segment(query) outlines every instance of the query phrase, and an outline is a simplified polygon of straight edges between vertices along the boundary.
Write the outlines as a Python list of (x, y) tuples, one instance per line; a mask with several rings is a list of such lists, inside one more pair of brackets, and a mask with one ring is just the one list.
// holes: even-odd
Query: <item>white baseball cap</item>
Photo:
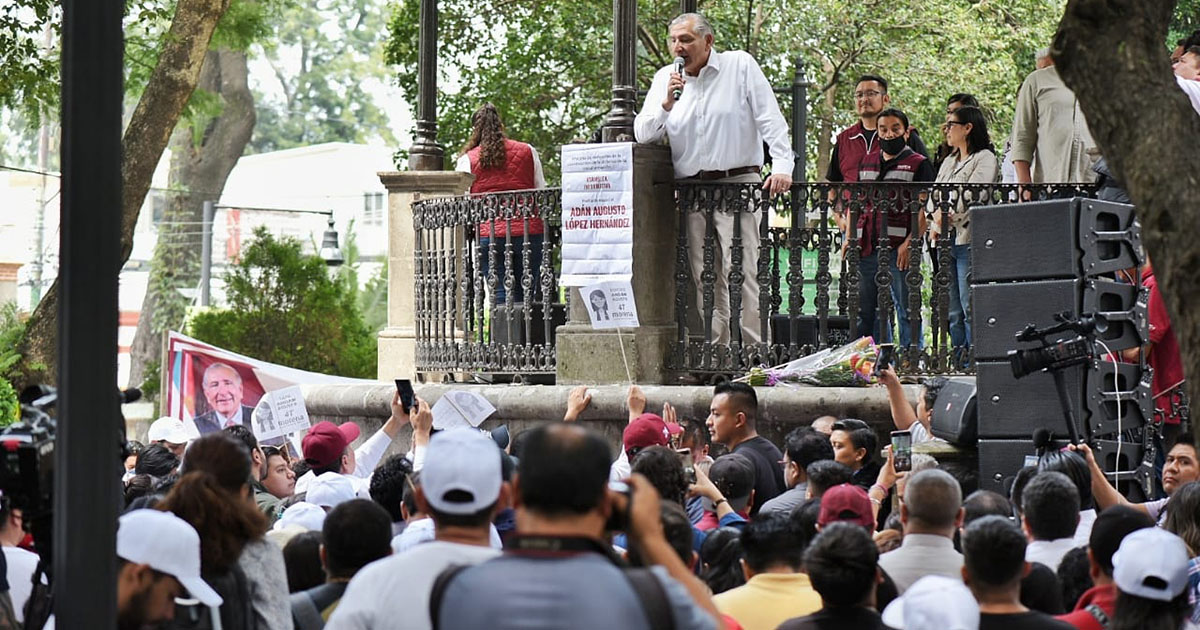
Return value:
[(287, 507), (273, 526), (273, 530), (278, 531), (294, 525), (309, 531), (322, 531), (323, 523), (327, 512), (321, 507), (306, 501), (301, 501)]
[(119, 518), (119, 527), (117, 535), (117, 555), (129, 562), (148, 565), (154, 570), (174, 576), (191, 596), (210, 607), (220, 606), (223, 600), (200, 576), (201, 557), (199, 536), (194, 528), (184, 520), (168, 512), (149, 509), (141, 509), (127, 512)]
[(1157, 601), (1170, 601), (1182, 593), (1188, 582), (1188, 566), (1190, 554), (1183, 540), (1174, 534), (1155, 526), (1134, 531), (1125, 537), (1113, 557), (1113, 577), (1119, 590), (1125, 593)]
[(147, 440), (151, 443), (161, 441), (165, 441), (174, 444), (184, 444), (190, 441), (193, 437), (187, 430), (182, 421), (171, 417), (160, 417), (150, 426), (147, 436)]
[(432, 437), (426, 452), (425, 464), (420, 474), (420, 485), (423, 493), (430, 505), (439, 512), (459, 515), (475, 513), (494, 504), (498, 500), (502, 479), (500, 450), (492, 439), (476, 430), (464, 427), (439, 432)]
[(311, 481), (307, 489), (306, 502), (322, 507), (332, 508), (343, 502), (356, 498), (356, 491), (352, 482), (344, 475), (334, 472), (325, 472)]
[(887, 626), (908, 630), (921, 630), (932, 628), (951, 630), (978, 630), (980, 618), (979, 605), (970, 591), (961, 580), (939, 575), (927, 575), (914, 583), (898, 598), (892, 601), (883, 611), (882, 620)]

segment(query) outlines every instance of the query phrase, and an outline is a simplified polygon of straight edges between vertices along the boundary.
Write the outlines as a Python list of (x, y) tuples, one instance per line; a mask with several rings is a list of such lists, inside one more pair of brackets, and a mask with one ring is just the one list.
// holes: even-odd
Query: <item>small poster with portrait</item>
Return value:
[(631, 282), (626, 281), (613, 281), (580, 287), (580, 296), (587, 309), (594, 329), (634, 328), (640, 326), (637, 314)]
[(288, 434), (305, 431), (310, 427), (310, 420), (300, 386), (291, 386), (272, 391), (263, 396), (252, 414), (252, 430), (260, 441), (266, 440)]

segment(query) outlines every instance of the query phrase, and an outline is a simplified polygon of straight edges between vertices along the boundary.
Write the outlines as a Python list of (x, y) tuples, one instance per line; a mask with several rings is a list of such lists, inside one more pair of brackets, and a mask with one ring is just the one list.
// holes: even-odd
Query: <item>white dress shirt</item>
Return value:
[[(380, 429), (355, 449), (355, 472), (347, 476), (356, 490), (357, 497), (368, 498), (370, 478), (383, 455), (392, 442), (392, 438)], [(306, 492), (310, 483), (315, 477), (311, 470), (296, 480), (294, 493)]]
[(1200, 81), (1185, 79), (1176, 75), (1176, 81), (1180, 88), (1188, 97), (1193, 108), (1200, 114)]
[(772, 172), (791, 175), (794, 165), (788, 130), (772, 88), (754, 58), (744, 51), (719, 52), (713, 49), (706, 64), (696, 76), (684, 75), (685, 86), (679, 99), (669, 112), (662, 109), (673, 66), (663, 67), (655, 74), (644, 105), (635, 120), (635, 136), (638, 142), (647, 143), (659, 140), (665, 135), (670, 141), (676, 178), (692, 177), (701, 171), (716, 171), (763, 164), (763, 141), (769, 145), (772, 161)]
[(1025, 558), (1027, 562), (1039, 562), (1049, 567), (1052, 571), (1057, 572), (1058, 567), (1066, 553), (1076, 547), (1073, 536), (1050, 541), (1042, 540), (1036, 540), (1028, 543)]

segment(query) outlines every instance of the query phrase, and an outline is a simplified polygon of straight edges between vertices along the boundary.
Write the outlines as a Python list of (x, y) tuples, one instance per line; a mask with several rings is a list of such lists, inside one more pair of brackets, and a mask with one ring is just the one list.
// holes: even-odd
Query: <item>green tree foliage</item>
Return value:
[(17, 375), (16, 368), (22, 357), (16, 347), (24, 333), (25, 323), (21, 318), (15, 300), (0, 304), (0, 427), (19, 419), (19, 405), (16, 392), (11, 382)]
[(0, 107), (8, 109), (20, 109), (35, 117), (44, 106), (57, 103), (58, 97), (59, 51), (44, 46), (44, 35), (48, 29), (53, 42), (61, 28), (61, 10), (58, 3), (51, 0), (19, 0), (0, 3)]
[[(258, 94), (256, 98), (258, 120), (250, 148), (254, 152), (265, 152), (326, 142), (363, 142), (377, 136), (395, 144), (387, 115), (376, 103), (366, 87), (370, 80), (383, 82), (387, 77), (387, 69), (382, 56), (382, 46), (386, 33), (384, 0), (342, 0), (332, 3), (315, 0), (290, 0), (276, 18), (276, 36), (270, 44), (264, 43), (263, 55), (273, 70), (283, 99)], [(298, 60), (298, 68), (288, 61)]]
[[(808, 0), (804, 2), (701, 1), (700, 7), (716, 28), (718, 50), (743, 49), (753, 52), (774, 86), (790, 87), (797, 57), (802, 58), (809, 89), (809, 165), (815, 165), (819, 154), (827, 158), (831, 134), (855, 121), (851, 99), (854, 78), (865, 72), (881, 73), (893, 82), (893, 103), (905, 109), (930, 142), (937, 143), (947, 97), (954, 92), (973, 92), (994, 116), (1000, 141), (1009, 128), (1019, 82), (1033, 67), (1033, 52), (1049, 43), (1065, 0), (859, 0)], [(471, 113), (486, 100), (498, 105), (512, 137), (532, 143), (543, 155), (552, 181), (557, 173), (558, 145), (588, 136), (601, 125), (610, 103), (612, 32), (612, 3), (605, 0), (442, 0), (439, 4), (439, 137), (450, 159), (467, 140)], [(647, 89), (655, 71), (673, 59), (666, 42), (667, 23), (677, 11), (677, 1), (638, 1), (638, 88)], [(398, 0), (390, 26), (387, 59), (398, 66), (399, 82), (409, 102), (415, 105), (419, 0)], [(786, 116), (791, 112), (790, 96), (780, 95)]]
[[(342, 249), (344, 262), (337, 270), (337, 281), (343, 283), (347, 290), (355, 293), (357, 306), (361, 314), (364, 325), (372, 334), (377, 333), (387, 325), (387, 264), (382, 264), (376, 273), (360, 286), (360, 274), (362, 262), (356, 236), (355, 223), (353, 219), (346, 228), (345, 244)], [(313, 242), (313, 249), (317, 249), (317, 244)]]
[(1167, 46), (1172, 49), (1178, 40), (1185, 38), (1200, 27), (1200, 0), (1178, 0), (1168, 32), (1168, 39)]
[(253, 239), (244, 250), (242, 259), (228, 271), (225, 278), (228, 308), (197, 313), (189, 323), (189, 334), (203, 341), (262, 360), (301, 369), (344, 376), (370, 378), (375, 376), (376, 338), (364, 325), (356, 303), (356, 292), (342, 280), (331, 279), (325, 264), (319, 257), (303, 254), (301, 242), (291, 238), (276, 238), (264, 227), (256, 230)]

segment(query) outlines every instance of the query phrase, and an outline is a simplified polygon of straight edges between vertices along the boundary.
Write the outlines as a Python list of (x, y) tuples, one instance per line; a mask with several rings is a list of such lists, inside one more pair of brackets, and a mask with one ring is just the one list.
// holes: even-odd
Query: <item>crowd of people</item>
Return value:
[[(880, 431), (908, 430), (915, 445), (933, 440), (929, 417), (944, 379), (927, 379), (913, 409), (893, 369), (882, 372), (895, 426), (881, 427), (853, 418), (789, 419), (797, 425), (777, 444), (758, 432), (760, 410), (754, 388), (734, 382), (715, 387), (706, 419), (683, 417), (668, 403), (656, 414), (641, 389), (631, 385), (619, 450), (580, 422), (592, 402), (586, 386), (572, 390), (562, 419), (511, 435), (507, 428), (434, 430), (429, 404), (420, 399), (409, 409), (393, 398), (390, 417), (369, 437), (354, 423), (317, 422), (305, 433), (299, 453), (255, 439), (236, 371), (217, 363), (204, 372), (204, 389), (211, 411), (195, 419), (199, 438), (177, 419), (159, 418), (141, 442), (129, 442), (117, 543), (119, 627), (233, 629), (498, 628), (991, 629), (1200, 629), (1200, 460), (1189, 427), (1177, 418), (1163, 430), (1168, 442), (1159, 484), (1163, 495), (1133, 504), (1112, 485), (1087, 444), (1048, 449), (1019, 471), (1004, 494), (978, 489), (973, 474), (919, 453), (899, 472), (890, 448), (880, 449)], [(1010, 162), (1013, 182), (1084, 181), (1095, 166), (1110, 189), (1120, 188), (1097, 158), (1081, 112), (1046, 54), (1022, 86), (1008, 150), (995, 150), (981, 103), (968, 93), (948, 97), (942, 143), (931, 156), (904, 112), (892, 106), (888, 80), (875, 74), (859, 78), (853, 94), (859, 122), (839, 134), (826, 177), (829, 181), (996, 182)], [(712, 26), (699, 14), (683, 14), (670, 23), (670, 51), (684, 63), (659, 69), (634, 128), (639, 142), (669, 139), (677, 180), (757, 184), (774, 194), (790, 188), (792, 160), (785, 122), (758, 63), (744, 51), (716, 51)], [(962, 212), (913, 227), (907, 218), (862, 214), (855, 226), (839, 214), (839, 227), (859, 239), (863, 288), (858, 327), (889, 340), (890, 324), (877, 322), (876, 275), (881, 234), (898, 254), (889, 262), (899, 342), (907, 345), (922, 336), (907, 317), (907, 284), (900, 277), (930, 230), (953, 229), (950, 329), (954, 347), (967, 348), (971, 338), (966, 279), (971, 233)], [(475, 193), (545, 185), (536, 150), (506, 137), (496, 109), (487, 105), (474, 116), (475, 133), (457, 168), (477, 174)], [(0, 538), (9, 590), (0, 601), (0, 621), (21, 622), (38, 570), (18, 505), (0, 496)], [(693, 239), (716, 233), (718, 279), (731, 273), (730, 239), (738, 231), (747, 251), (757, 251), (757, 220), (735, 231), (735, 213), (725, 213), (710, 227), (702, 215), (687, 224)], [(1200, 113), (1200, 31), (1180, 42), (1171, 59), (1180, 86)], [(483, 240), (511, 236), (540, 244), (542, 223), (499, 222), (478, 233)], [(756, 260), (747, 256), (742, 321), (757, 321)], [(715, 313), (718, 343), (731, 336), (727, 294)], [(1155, 395), (1178, 386), (1169, 367), (1155, 372)], [(1168, 322), (1143, 352), (1169, 352)], [(412, 448), (383, 457), (403, 430)], [(706, 263), (696, 247), (691, 264), (698, 279)], [(774, 166), (763, 179), (764, 145)], [(748, 325), (742, 338), (756, 342), (759, 332)], [(524, 300), (520, 285), (508, 300)]]
[[(791, 429), (778, 445), (758, 432), (760, 410), (754, 387), (728, 382), (714, 388), (707, 419), (684, 417), (671, 405), (653, 406), (639, 386), (630, 386), (620, 449), (614, 454), (605, 438), (585, 426), (592, 399), (586, 386), (571, 390), (561, 422), (546, 422), (510, 436), (508, 428), (433, 430), (429, 405), (419, 399), (407, 412), (396, 395), (389, 419), (372, 436), (360, 436), (356, 424), (316, 423), (303, 440), (300, 456), (258, 442), (241, 424), (189, 440), (171, 418), (157, 420), (130, 466), (118, 540), (121, 627), (202, 627), (245, 628), (719, 628), (772, 629), (878, 628), (913, 629), (1200, 628), (1200, 464), (1191, 434), (1181, 431), (1167, 456), (1160, 483), (1166, 497), (1132, 504), (1111, 485), (1086, 444), (1049, 449), (1019, 473), (1005, 495), (978, 489), (973, 474), (916, 452), (910, 471), (897, 471), (890, 447), (880, 450), (876, 434), (896, 428), (909, 431), (917, 444), (932, 441), (928, 409), (944, 381), (932, 378), (923, 387), (914, 410), (889, 369), (882, 380), (893, 406), (893, 426), (875, 426), (857, 419), (822, 416)], [(379, 458), (402, 429), (409, 435), (410, 452)], [(0, 543), (17, 545), (21, 536), (7, 536), (14, 513), (9, 507)], [(8, 581), (20, 582), (10, 559)]]

